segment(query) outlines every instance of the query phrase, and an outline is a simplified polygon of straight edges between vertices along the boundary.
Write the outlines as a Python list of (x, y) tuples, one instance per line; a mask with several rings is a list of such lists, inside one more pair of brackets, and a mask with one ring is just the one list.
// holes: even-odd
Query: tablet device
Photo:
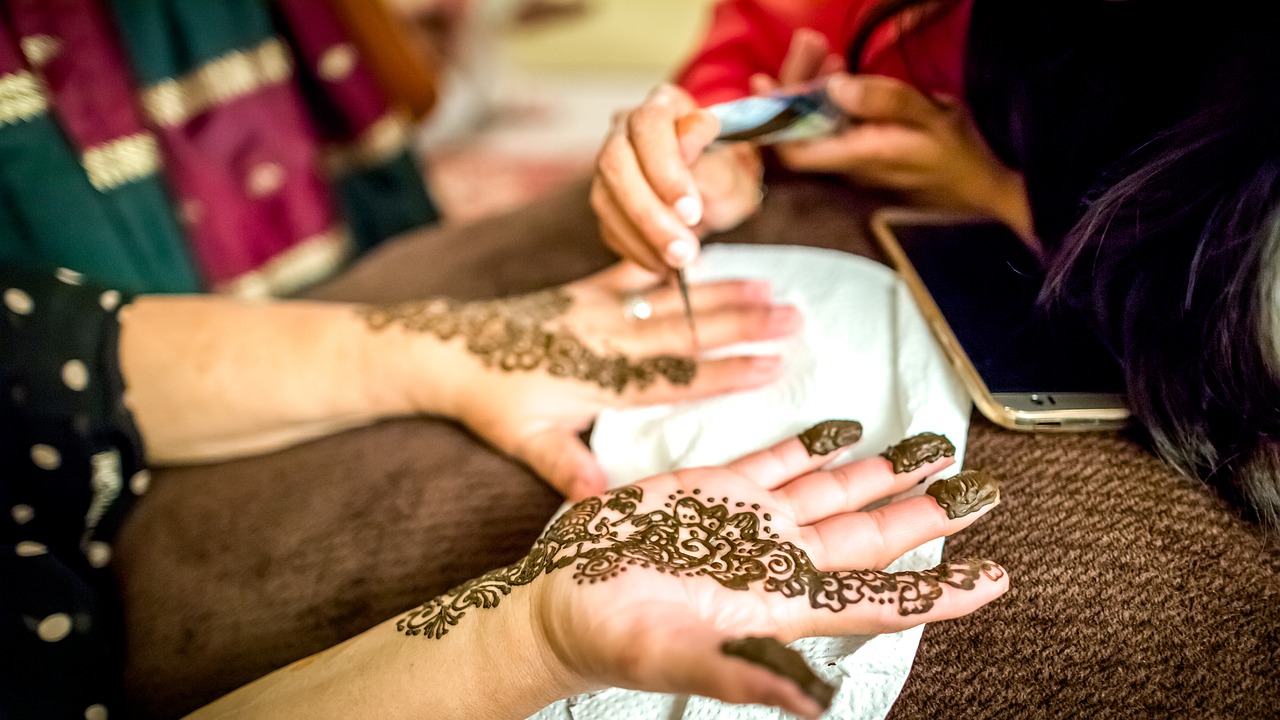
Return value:
[(891, 208), (877, 212), (872, 219), (873, 234), (906, 284), (934, 334), (980, 411), (995, 423), (1011, 429), (1041, 431), (1111, 430), (1127, 425), (1129, 413), (1124, 400), (1123, 372), (1114, 356), (1079, 318), (1060, 312), (1052, 313), (1038, 301), (1046, 272), (1032, 250), (1007, 226), (990, 220), (949, 213)]

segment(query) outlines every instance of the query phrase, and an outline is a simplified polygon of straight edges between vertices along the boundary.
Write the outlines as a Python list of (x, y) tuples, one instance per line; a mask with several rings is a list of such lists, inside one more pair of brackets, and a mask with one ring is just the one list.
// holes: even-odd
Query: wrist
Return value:
[(543, 580), (539, 579), (529, 586), (514, 589), (497, 608), (476, 612), (475, 617), (462, 619), (474, 623), (464, 630), (462, 622), (441, 641), (453, 640), (464, 655), (463, 664), (472, 668), (465, 676), (474, 679), (474, 686), (455, 697), (461, 702), (444, 716), (487, 718), (526, 718), (557, 701), (595, 688), (569, 669), (553, 649), (543, 624), (544, 613), (540, 608), (544, 601)]
[(363, 345), (370, 400), (382, 416), (424, 414), (459, 419), (462, 390), (468, 385), (472, 364), (467, 362), (464, 350), (455, 342), (442, 341), (429, 334), (408, 331), (398, 324), (376, 329), (363, 317), (356, 320), (365, 325), (366, 341)]
[(1001, 165), (996, 173), (991, 176), (991, 182), (978, 197), (982, 198), (980, 208), (1008, 226), (1027, 243), (1036, 243), (1035, 231), (1026, 190), (1025, 181), (1021, 173)]
[(590, 681), (579, 672), (571, 668), (566, 656), (554, 642), (547, 624), (552, 612), (545, 576), (529, 586), (527, 593), (522, 593), (524, 600), (518, 615), (513, 615), (512, 619), (527, 636), (525, 643), (526, 660), (532, 678), (536, 678), (542, 695), (538, 699), (538, 709), (558, 700), (600, 689), (604, 686)]

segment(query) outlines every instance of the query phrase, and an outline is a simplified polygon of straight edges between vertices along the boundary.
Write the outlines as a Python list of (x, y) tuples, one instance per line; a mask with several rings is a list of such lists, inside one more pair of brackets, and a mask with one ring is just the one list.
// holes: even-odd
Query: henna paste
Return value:
[(809, 456), (826, 455), (853, 444), (861, 438), (863, 428), (859, 422), (851, 420), (829, 420), (818, 424), (806, 430), (798, 436)]
[(895, 475), (912, 472), (925, 465), (945, 457), (954, 457), (955, 447), (945, 436), (935, 433), (925, 432), (906, 439), (887, 449), (882, 456), (891, 462)]
[(829, 708), (836, 692), (835, 688), (813, 672), (801, 654), (791, 649), (772, 637), (748, 637), (740, 639), (725, 641), (720, 650), (726, 655), (737, 657), (761, 666), (780, 676), (793, 682), (808, 696), (817, 702), (825, 709)]
[(572, 298), (560, 288), (523, 296), (489, 301), (466, 302), (437, 298), (362, 309), (358, 311), (372, 329), (381, 330), (397, 323), (408, 331), (430, 333), (445, 342), (461, 336), (468, 352), (478, 357), (485, 366), (505, 372), (532, 371), (541, 367), (552, 376), (581, 380), (621, 393), (629, 384), (641, 389), (647, 388), (660, 376), (677, 385), (690, 385), (696, 373), (696, 363), (692, 358), (662, 355), (634, 361), (621, 354), (600, 355), (588, 348), (576, 335), (550, 325), (551, 321), (565, 313), (572, 304)]
[(823, 571), (816, 568), (804, 550), (762, 529), (758, 503), (743, 511), (730, 510), (728, 498), (699, 498), (680, 490), (672, 494), (670, 508), (637, 513), (644, 491), (636, 486), (628, 486), (577, 503), (556, 519), (522, 560), (464, 583), (398, 619), (395, 627), (404, 634), (440, 638), (470, 610), (496, 607), (512, 588), (528, 584), (541, 575), (573, 566), (573, 577), (579, 584), (605, 582), (635, 567), (686, 578), (704, 577), (732, 590), (747, 590), (752, 586), (790, 598), (806, 598), (812, 607), (839, 612), (851, 605), (865, 602), (894, 606), (902, 616), (928, 613), (947, 587), (971, 591), (982, 575), (994, 580), (1004, 576), (1001, 567), (985, 560), (956, 560), (925, 571), (891, 573), (869, 570)]
[(999, 497), (998, 484), (994, 477), (980, 471), (970, 470), (959, 473), (953, 477), (937, 481), (928, 487), (927, 494), (933, 497), (946, 512), (949, 519), (954, 519), (966, 516), (996, 502)]

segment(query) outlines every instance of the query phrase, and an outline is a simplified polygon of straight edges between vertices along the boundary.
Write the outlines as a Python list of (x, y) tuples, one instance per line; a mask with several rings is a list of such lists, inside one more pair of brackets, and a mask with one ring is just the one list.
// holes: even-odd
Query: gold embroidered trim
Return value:
[(256, 92), (266, 87), (288, 81), (292, 74), (292, 62), (288, 49), (279, 39), (272, 38), (253, 49), (232, 52), (215, 59), (182, 77), (164, 80), (143, 90), (141, 100), (144, 109), (153, 122), (162, 126), (174, 126), (181, 125), (214, 107)]
[(306, 286), (331, 276), (348, 257), (350, 248), (349, 235), (345, 227), (338, 226), (307, 239), (273, 258), (260, 268), (242, 275), (215, 288), (217, 292), (229, 294), (248, 299), (258, 299), (292, 294)]
[(327, 82), (336, 83), (347, 79), (355, 69), (358, 61), (358, 54), (355, 48), (349, 43), (342, 42), (334, 45), (322, 53), (317, 64), (316, 71), (318, 76)]
[(35, 68), (41, 68), (49, 62), (61, 52), (63, 48), (62, 40), (47, 34), (37, 34), (21, 38), (20, 43), (21, 49), (29, 64)]
[(0, 76), (0, 126), (27, 121), (46, 112), (48, 107), (48, 100), (42, 83), (34, 74), (24, 70)]
[(323, 152), (323, 163), (326, 171), (332, 177), (340, 176), (356, 170), (380, 165), (391, 160), (408, 146), (411, 134), (411, 124), (405, 116), (393, 110), (376, 121), (351, 143), (329, 145)]
[(122, 137), (87, 149), (81, 159), (91, 184), (98, 190), (104, 192), (157, 173), (161, 163), (159, 147), (155, 137), (149, 133), (144, 132)]

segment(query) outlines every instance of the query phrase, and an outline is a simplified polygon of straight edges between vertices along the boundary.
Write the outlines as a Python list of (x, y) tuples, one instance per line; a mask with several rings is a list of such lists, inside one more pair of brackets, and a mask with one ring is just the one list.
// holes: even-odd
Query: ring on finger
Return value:
[(629, 292), (622, 295), (622, 310), (624, 318), (629, 322), (634, 322), (649, 319), (653, 314), (653, 305), (646, 299), (642, 293), (636, 292)]

